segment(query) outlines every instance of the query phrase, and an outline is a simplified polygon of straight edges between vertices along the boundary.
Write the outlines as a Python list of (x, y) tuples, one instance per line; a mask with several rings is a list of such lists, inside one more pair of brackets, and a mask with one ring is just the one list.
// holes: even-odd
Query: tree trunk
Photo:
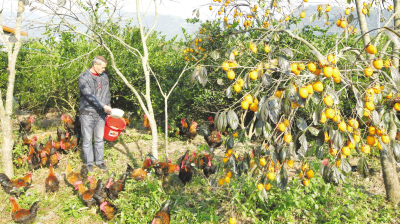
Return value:
[[(368, 32), (368, 28), (367, 24), (366, 17), (362, 12), (363, 7), (363, 1), (361, 0), (356, 0), (356, 6), (358, 17), (359, 22), (360, 26), (361, 34), (363, 37), (363, 41), (365, 48), (370, 42), (370, 36)], [(371, 54), (367, 54), (367, 59), (372, 59), (375, 57)]]
[[(5, 107), (2, 99), (1, 89), (0, 92), (0, 113), (2, 128), (3, 139), (2, 154), (2, 161), (3, 169), (4, 173), (11, 178), (14, 176), (13, 164), (12, 159), (13, 140), (12, 125), (12, 115), (13, 97), (15, 78), (16, 71), (15, 69), (17, 57), (20, 50), (21, 44), (21, 32), (22, 14), (24, 11), (24, 7), (23, 2), (19, 0), (18, 3), (16, 22), (15, 37), (17, 40), (14, 45), (12, 42), (11, 44), (1, 28), (0, 35), (7, 47), (8, 59), (8, 72), (9, 70)], [(2, 16), (0, 11), (0, 28), (2, 25)]]
[[(166, 159), (168, 159), (168, 150), (167, 152), (168, 148), (168, 98), (166, 97), (164, 98), (165, 104), (165, 149)], [(167, 161), (168, 163), (168, 160)]]
[(398, 205), (400, 201), (400, 188), (398, 176), (396, 170), (396, 166), (395, 162), (392, 148), (388, 147), (389, 150), (388, 150), (384, 148), (383, 150), (379, 150), (380, 152), (381, 163), (383, 176), (386, 192), (387, 200), (396, 205)]
[[(398, 57), (400, 52), (399, 53), (400, 47), (400, 46), (393, 44), (393, 49), (392, 54), (397, 57), (393, 57), (392, 60), (393, 64), (398, 70), (399, 68), (399, 61)], [(398, 33), (400, 33), (400, 13), (394, 17), (394, 30)], [(400, 10), (400, 0), (394, 0), (394, 13), (399, 12)]]
[(12, 123), (11, 116), (3, 115), (5, 116), (1, 116), (2, 132), (3, 137), (2, 158), (3, 172), (9, 177), (13, 177), (14, 175), (12, 159), (13, 138), (12, 135)]

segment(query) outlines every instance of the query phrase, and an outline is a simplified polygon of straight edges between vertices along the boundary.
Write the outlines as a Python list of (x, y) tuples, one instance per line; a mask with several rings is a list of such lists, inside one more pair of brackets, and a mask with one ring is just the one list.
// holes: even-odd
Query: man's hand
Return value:
[(106, 113), (109, 114), (111, 113), (112, 108), (110, 106), (106, 105), (103, 107), (103, 108)]

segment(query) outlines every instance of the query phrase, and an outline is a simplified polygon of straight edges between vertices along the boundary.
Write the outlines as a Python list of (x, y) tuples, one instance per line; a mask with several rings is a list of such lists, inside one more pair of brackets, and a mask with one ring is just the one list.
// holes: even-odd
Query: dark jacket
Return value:
[(105, 104), (110, 106), (111, 96), (109, 86), (109, 80), (107, 74), (103, 73), (98, 76), (94, 76), (89, 69), (79, 75), (80, 100), (80, 113), (86, 112), (90, 112), (100, 114), (105, 114), (104, 110), (103, 108)]

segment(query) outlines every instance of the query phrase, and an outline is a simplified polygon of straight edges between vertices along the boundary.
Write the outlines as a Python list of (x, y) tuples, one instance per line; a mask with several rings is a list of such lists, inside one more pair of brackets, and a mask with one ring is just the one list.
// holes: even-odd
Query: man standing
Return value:
[[(103, 160), (104, 152), (104, 142), (103, 137), (104, 133), (105, 119), (107, 113), (111, 113), (111, 108), (110, 104), (111, 98), (109, 86), (109, 80), (107, 74), (104, 73), (107, 63), (106, 59), (102, 56), (98, 56), (93, 59), (91, 68), (83, 72), (79, 77), (80, 99), (80, 118), (83, 142), (82, 145), (85, 161), (89, 172), (93, 171), (93, 166), (96, 165), (103, 170), (107, 170), (107, 166), (105, 165)], [(94, 134), (94, 153), (93, 151), (92, 140)]]

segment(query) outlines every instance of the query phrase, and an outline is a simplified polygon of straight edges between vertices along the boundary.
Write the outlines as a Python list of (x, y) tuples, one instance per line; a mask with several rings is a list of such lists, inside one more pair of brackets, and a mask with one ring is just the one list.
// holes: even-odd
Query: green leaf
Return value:
[(315, 21), (316, 17), (316, 14), (318, 13), (315, 13), (309, 17), (309, 23), (313, 23)]
[(298, 117), (296, 122), (297, 124), (297, 126), (300, 130), (305, 131), (303, 130), (307, 129), (308, 126), (306, 122), (302, 117)]
[(223, 112), (218, 116), (217, 125), (217, 127), (219, 131), (225, 131), (227, 124), (226, 114), (227, 113)]
[(309, 126), (308, 129), (312, 135), (317, 136), (318, 136), (319, 132), (319, 130), (313, 127)]
[(365, 178), (369, 176), (369, 168), (366, 160), (363, 154), (359, 160), (357, 168), (358, 173), (363, 177)]
[(233, 130), (236, 130), (239, 124), (239, 120), (237, 115), (233, 110), (229, 110), (227, 115), (227, 119), (230, 126)]
[(340, 169), (344, 172), (346, 173), (350, 173), (351, 171), (351, 166), (348, 160), (349, 159), (341, 159), (340, 165)]

